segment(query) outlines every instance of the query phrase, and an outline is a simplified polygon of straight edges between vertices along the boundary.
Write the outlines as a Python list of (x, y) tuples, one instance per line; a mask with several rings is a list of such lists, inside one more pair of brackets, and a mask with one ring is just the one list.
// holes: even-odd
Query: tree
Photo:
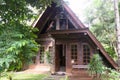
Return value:
[(32, 16), (31, 11), (27, 8), (26, 4), (27, 5), (25, 1), (23, 0), (18, 1), (14, 0), (4, 0), (1, 2), (0, 9), (0, 33), (1, 31), (0, 36), (0, 67), (2, 67), (4, 69), (8, 69), (8, 68), (13, 70), (16, 69), (16, 70), (21, 69), (24, 65), (25, 62), (30, 61), (32, 56), (35, 55), (35, 54), (38, 49), (37, 43), (35, 41), (36, 35), (34, 33), (35, 29), (31, 29), (33, 28), (27, 25), (27, 20), (29, 20)]
[(116, 34), (114, 26), (115, 26), (114, 19), (114, 10), (113, 5), (114, 7), (112, 0), (93, 0), (93, 1), (90, 6), (88, 6), (86, 13), (86, 23), (90, 25), (90, 28), (91, 30), (97, 38), (102, 44), (105, 49), (110, 55), (111, 56), (116, 59), (117, 56), (116, 55), (117, 51), (116, 46), (116, 38), (115, 36)]
[(119, 63), (118, 64), (120, 67), (120, 22), (119, 17), (120, 19), (119, 15), (118, 2), (118, 0), (114, 0), (114, 8), (115, 12), (114, 10), (115, 14), (115, 17), (116, 29), (117, 42), (117, 47), (118, 59)]
[(37, 8), (41, 9), (45, 9), (44, 8), (52, 3), (52, 1), (58, 1), (56, 0), (0, 0), (0, 67), (3, 71), (4, 69), (15, 70), (19, 70), (23, 67), (26, 62), (30, 62), (32, 60), (31, 58), (37, 53), (38, 49), (38, 45), (35, 41), (35, 38), (37, 38), (36, 34), (34, 33), (38, 30), (27, 24), (34, 16), (33, 12), (32, 11), (29, 7), (30, 5)]

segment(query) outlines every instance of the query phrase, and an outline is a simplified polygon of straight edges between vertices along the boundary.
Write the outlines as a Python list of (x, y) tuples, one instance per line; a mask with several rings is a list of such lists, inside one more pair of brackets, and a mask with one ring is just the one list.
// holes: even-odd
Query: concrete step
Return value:
[(70, 80), (94, 80), (90, 77), (80, 77), (74, 76), (76, 77), (69, 77)]
[(57, 75), (51, 75), (47, 77), (42, 80), (59, 80), (63, 79), (64, 80), (66, 76), (65, 75), (61, 76)]

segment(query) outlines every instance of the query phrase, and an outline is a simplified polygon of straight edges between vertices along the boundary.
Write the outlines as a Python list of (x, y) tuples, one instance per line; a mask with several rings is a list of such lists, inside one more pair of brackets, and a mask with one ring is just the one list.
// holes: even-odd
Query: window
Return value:
[(44, 63), (44, 53), (45, 49), (44, 46), (41, 46), (40, 49), (40, 63)]
[(86, 65), (90, 62), (90, 49), (88, 45), (86, 44), (84, 44), (83, 47), (83, 64)]
[(67, 26), (66, 23), (66, 19), (60, 19), (60, 30), (65, 30)]
[(71, 63), (73, 64), (77, 64), (77, 46), (78, 45), (74, 44), (72, 45), (71, 46)]

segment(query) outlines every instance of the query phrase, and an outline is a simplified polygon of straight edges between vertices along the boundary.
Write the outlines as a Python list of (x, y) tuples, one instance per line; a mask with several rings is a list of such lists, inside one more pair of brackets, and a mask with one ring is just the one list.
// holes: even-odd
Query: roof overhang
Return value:
[(52, 35), (53, 34), (66, 34), (75, 33), (73, 34), (78, 33), (82, 33), (87, 32), (88, 28), (83, 28), (85, 29), (81, 29), (69, 30), (54, 30), (47, 32)]

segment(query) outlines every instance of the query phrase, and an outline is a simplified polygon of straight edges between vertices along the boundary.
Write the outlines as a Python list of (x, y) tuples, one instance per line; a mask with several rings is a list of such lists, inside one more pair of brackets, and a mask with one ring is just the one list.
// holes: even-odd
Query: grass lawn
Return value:
[[(44, 80), (42, 79), (48, 76), (47, 74), (30, 74), (26, 73), (28, 74), (24, 73), (16, 73), (18, 74), (14, 73), (12, 76), (12, 79), (15, 80)], [(10, 80), (5, 77), (1, 77), (0, 80)]]

